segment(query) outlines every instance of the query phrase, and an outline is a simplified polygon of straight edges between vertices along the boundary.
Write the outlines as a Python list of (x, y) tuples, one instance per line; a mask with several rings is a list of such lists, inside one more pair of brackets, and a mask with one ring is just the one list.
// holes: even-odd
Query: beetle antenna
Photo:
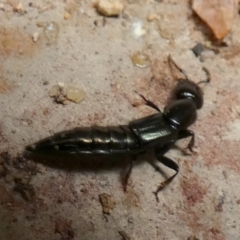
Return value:
[(154, 109), (159, 112), (161, 112), (161, 111), (156, 104), (151, 101), (147, 99), (141, 94), (139, 94), (136, 90), (135, 93), (136, 93), (144, 100), (146, 105), (153, 108)]
[(198, 81), (197, 85), (204, 83), (209, 83), (211, 80), (211, 75), (208, 69), (204, 67), (202, 69), (204, 70), (207, 76), (207, 79), (199, 82)]
[(185, 76), (186, 80), (190, 80), (189, 79), (185, 71), (178, 66), (172, 58), (170, 54), (169, 53), (168, 58), (169, 63), (171, 63)]

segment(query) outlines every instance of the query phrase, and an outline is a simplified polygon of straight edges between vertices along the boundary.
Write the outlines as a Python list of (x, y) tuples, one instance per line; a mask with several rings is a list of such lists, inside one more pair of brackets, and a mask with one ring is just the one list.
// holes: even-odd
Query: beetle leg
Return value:
[(153, 108), (154, 109), (159, 112), (161, 112), (161, 111), (156, 104), (155, 104), (151, 101), (145, 98), (143, 95), (136, 92), (145, 102), (146, 105)]
[(176, 163), (171, 159), (165, 156), (163, 156), (172, 146), (175, 143), (171, 142), (173, 143), (170, 143), (155, 149), (155, 153), (158, 161), (160, 162), (167, 167), (175, 171), (176, 173), (169, 178), (167, 179), (159, 185), (157, 189), (154, 193), (155, 196), (157, 201), (159, 202), (158, 193), (162, 190), (175, 178), (179, 171), (179, 167), (177, 163)]
[(191, 139), (187, 147), (191, 152), (194, 152), (193, 148), (195, 143), (195, 135), (193, 131), (186, 129), (184, 130), (180, 130), (178, 136), (178, 140), (181, 139), (186, 138), (191, 136)]
[(205, 80), (203, 80), (197, 83), (197, 85), (204, 83), (209, 83), (211, 80), (211, 75), (208, 69), (204, 67), (202, 68), (203, 70), (203, 72), (204, 70), (207, 76), (207, 79)]
[(136, 156), (133, 156), (132, 160), (131, 160), (129, 168), (125, 176), (123, 186), (124, 192), (126, 192), (129, 179), (130, 176), (132, 171), (133, 165), (136, 159)]
[(179, 171), (179, 167), (177, 163), (176, 163), (171, 159), (167, 157), (163, 156), (159, 157), (158, 159), (161, 163), (167, 167), (172, 169), (172, 170), (176, 171), (176, 173), (166, 180), (159, 185), (157, 189), (154, 193), (155, 196), (157, 201), (159, 202), (158, 193), (166, 187), (177, 175)]

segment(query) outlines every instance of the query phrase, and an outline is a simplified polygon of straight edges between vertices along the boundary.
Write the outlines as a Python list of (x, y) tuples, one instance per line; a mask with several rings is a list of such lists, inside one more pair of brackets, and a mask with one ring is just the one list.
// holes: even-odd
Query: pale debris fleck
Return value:
[(132, 55), (131, 57), (132, 63), (136, 66), (140, 68), (145, 68), (149, 66), (150, 66), (151, 62), (150, 57), (145, 53), (138, 51), (138, 52)]
[(76, 103), (80, 103), (85, 97), (85, 91), (83, 91), (83, 90), (73, 86), (68, 86), (66, 90), (66, 98), (71, 101)]
[(54, 98), (54, 100), (58, 103), (64, 104), (64, 105), (68, 104), (68, 100), (67, 102), (65, 95), (66, 97), (66, 93), (64, 87), (65, 86), (55, 85), (49, 90), (49, 92), (48, 93), (50, 97)]
[(47, 40), (47, 44), (50, 44), (48, 45), (55, 43), (57, 40), (59, 32), (59, 27), (57, 23), (55, 22), (51, 22), (47, 24), (46, 25), (44, 28), (44, 32)]
[(142, 21), (138, 20), (134, 22), (133, 23), (132, 27), (133, 31), (133, 33), (132, 31), (134, 37), (137, 39), (138, 39), (147, 33), (146, 29), (144, 29)]
[(54, 98), (57, 103), (60, 103), (65, 105), (69, 103), (69, 101), (76, 102), (74, 103), (79, 103), (84, 99), (86, 94), (82, 89), (72, 86), (66, 86), (62, 83), (57, 84), (59, 85), (54, 85), (49, 91), (48, 93), (50, 97)]
[(113, 210), (115, 208), (116, 204), (115, 198), (111, 195), (104, 193), (103, 193), (99, 195), (99, 199), (103, 209), (102, 209), (104, 214), (110, 214), (111, 210)]

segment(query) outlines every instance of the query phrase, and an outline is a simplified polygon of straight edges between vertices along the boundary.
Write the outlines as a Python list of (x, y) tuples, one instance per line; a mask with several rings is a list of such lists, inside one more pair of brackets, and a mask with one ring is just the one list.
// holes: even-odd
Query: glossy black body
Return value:
[[(69, 131), (61, 132), (27, 147), (27, 150), (34, 152), (63, 152), (71, 154), (109, 155), (114, 154), (125, 154), (136, 155), (149, 149), (153, 149), (157, 160), (166, 166), (174, 170), (176, 173), (161, 184), (155, 193), (156, 197), (159, 191), (161, 190), (172, 181), (179, 171), (178, 164), (171, 159), (165, 156), (165, 155), (172, 147), (177, 140), (188, 137), (191, 137), (188, 147), (191, 152), (194, 145), (194, 133), (187, 128), (197, 120), (197, 109), (201, 108), (203, 104), (203, 95), (202, 91), (198, 85), (187, 79), (179, 80), (179, 81), (173, 93), (172, 99), (167, 105), (162, 113), (156, 105), (141, 95), (147, 105), (155, 109), (158, 113), (132, 121), (131, 121), (128, 126), (100, 127), (97, 126), (76, 128)], [(126, 176), (126, 186), (133, 166), (131, 161), (130, 167)]]
[(37, 143), (35, 147), (35, 151), (47, 151), (51, 152), (53, 151), (57, 151), (74, 154), (114, 154), (130, 152), (136, 150), (138, 147), (138, 138), (134, 133), (129, 126), (102, 127), (96, 126), (90, 127), (82, 127), (76, 128), (72, 130), (59, 133), (53, 136), (43, 140)]
[(160, 146), (170, 142), (175, 142), (178, 137), (178, 131), (164, 120), (162, 113), (159, 113), (152, 115), (130, 122), (128, 126), (127, 125), (102, 127), (97, 126), (87, 127), (81, 127), (68, 131), (61, 132), (40, 141), (34, 145), (29, 146), (32, 150), (40, 152), (51, 152), (55, 151), (73, 154), (124, 154), (128, 153), (135, 154), (142, 152), (152, 146), (153, 147), (156, 145)]

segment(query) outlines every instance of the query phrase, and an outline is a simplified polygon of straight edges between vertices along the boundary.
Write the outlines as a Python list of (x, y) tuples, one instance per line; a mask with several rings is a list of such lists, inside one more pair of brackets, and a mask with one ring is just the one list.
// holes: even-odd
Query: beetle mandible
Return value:
[[(132, 121), (127, 125), (101, 127), (97, 126), (87, 127), (79, 127), (71, 130), (58, 133), (26, 147), (27, 150), (33, 152), (62, 152), (74, 154), (104, 155), (123, 154), (130, 154), (135, 156), (149, 149), (153, 149), (157, 160), (167, 167), (175, 171), (174, 175), (169, 178), (160, 184), (154, 193), (158, 202), (158, 193), (170, 183), (175, 178), (179, 171), (179, 165), (165, 155), (173, 146), (176, 141), (184, 138), (191, 137), (188, 148), (193, 153), (195, 138), (194, 132), (188, 129), (197, 119), (197, 112), (203, 105), (203, 93), (198, 84), (210, 82), (210, 75), (207, 69), (203, 68), (207, 75), (207, 79), (196, 84), (188, 78), (185, 72), (177, 66), (169, 55), (169, 62), (172, 62), (176, 68), (184, 74), (185, 79), (179, 79), (178, 83), (173, 93), (172, 100), (166, 106), (163, 112), (152, 102), (141, 95), (146, 104), (157, 111), (155, 114)], [(131, 162), (125, 178), (124, 190), (125, 190), (133, 167), (135, 157)]]

